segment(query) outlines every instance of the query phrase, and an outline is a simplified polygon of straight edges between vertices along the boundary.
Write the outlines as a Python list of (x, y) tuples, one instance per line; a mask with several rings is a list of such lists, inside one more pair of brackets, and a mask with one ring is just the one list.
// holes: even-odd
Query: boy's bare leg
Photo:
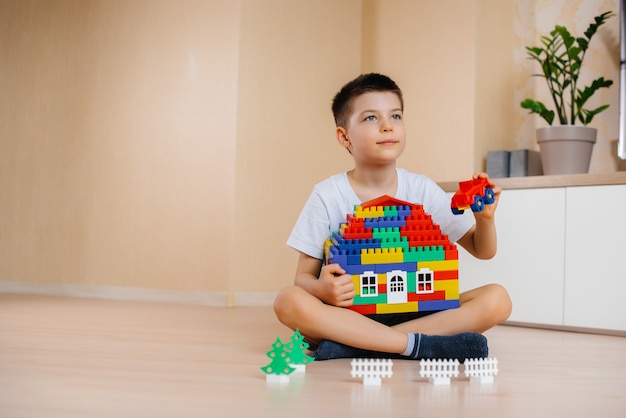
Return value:
[(504, 321), (509, 317), (512, 307), (510, 298), (506, 290), (501, 285), (490, 284), (460, 294), (460, 302), (461, 306), (457, 309), (453, 309), (442, 311), (423, 317), (396, 325), (392, 328), (398, 331), (416, 333), (421, 333), (429, 335), (451, 335), (469, 331), (481, 333)]
[(276, 300), (274, 306), (277, 317), (283, 324), (292, 329), (298, 328), (303, 335), (311, 342), (318, 343), (323, 340), (331, 340), (362, 349), (392, 353), (402, 353), (408, 342), (407, 331), (400, 331), (379, 323), (348, 309), (327, 305), (298, 286), (291, 286), (281, 291)]

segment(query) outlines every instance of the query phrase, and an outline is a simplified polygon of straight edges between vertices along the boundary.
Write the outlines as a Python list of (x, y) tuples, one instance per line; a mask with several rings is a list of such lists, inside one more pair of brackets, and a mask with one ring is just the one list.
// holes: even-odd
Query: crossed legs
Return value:
[(408, 341), (408, 333), (415, 333), (444, 336), (467, 332), (483, 332), (507, 319), (511, 311), (511, 301), (505, 289), (497, 283), (480, 287), (460, 294), (460, 308), (439, 312), (390, 327), (379, 323), (362, 315), (348, 309), (327, 305), (298, 286), (290, 286), (279, 292), (274, 304), (274, 310), (280, 322), (293, 330), (297, 328), (311, 342), (316, 344), (324, 340), (330, 340), (366, 350), (398, 354), (406, 349)]

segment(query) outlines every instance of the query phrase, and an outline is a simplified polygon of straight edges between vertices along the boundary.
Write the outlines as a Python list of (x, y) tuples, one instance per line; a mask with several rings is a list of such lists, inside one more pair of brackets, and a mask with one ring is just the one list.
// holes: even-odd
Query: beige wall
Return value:
[(475, 99), (473, 105), (475, 116), (474, 144), (473, 153), (473, 169), (478, 171), (485, 170), (487, 152), (491, 150), (513, 150), (517, 148), (514, 139), (514, 120), (516, 112), (520, 111), (514, 100), (513, 90), (509, 87), (514, 84), (516, 62), (513, 55), (514, 45), (510, 30), (514, 25), (514, 1), (490, 0), (478, 0), (476, 4), (476, 38), (475, 43), (476, 59)]
[(332, 96), (342, 83), (359, 73), (361, 1), (316, 0), (314, 8), (309, 1), (272, 0), (243, 2), (241, 20), (240, 62), (238, 90), (236, 186), (232, 290), (275, 290), (293, 282), (296, 258), (295, 252), (284, 245), (287, 237), (314, 184), (334, 173), (351, 168), (349, 155), (338, 146), (334, 136), (334, 126), (330, 110)]
[[(364, 63), (364, 70), (381, 72), (393, 75), (405, 94), (405, 118), (407, 133), (407, 147), (400, 164), (413, 171), (428, 173), (435, 179), (452, 179), (471, 175), (473, 161), (467, 157), (473, 150), (475, 55), (474, 50), (475, 18), (474, 1), (460, 1), (451, 0), (420, 2), (408, 0), (394, 0), (390, 1), (368, 1), (370, 7), (367, 17), (371, 22), (373, 33), (368, 59)], [(455, 30), (441, 30), (444, 21), (446, 26)], [(454, 153), (448, 151), (453, 148), (459, 151)]]
[(238, 2), (206, 1), (74, 1), (3, 1), (0, 5), (0, 92), (0, 278), (5, 280), (78, 283), (185, 289), (226, 290), (232, 267), (227, 261), (232, 248), (232, 210), (234, 199), (239, 12)]
[(482, 167), (486, 150), (520, 146), (521, 114), (514, 97), (521, 85), (516, 54), (520, 0), (446, 0), (442, 1), (378, 0), (302, 0), (180, 1), (38, 0), (0, 0), (0, 277), (0, 281), (47, 284), (54, 283), (236, 293), (274, 291), (291, 282), (297, 256), (283, 244), (314, 183), (351, 167), (351, 157), (336, 145), (330, 107), (332, 96), (342, 83), (362, 72), (377, 71), (390, 74), (405, 91), (408, 146), (400, 165), (442, 181), (463, 179)]

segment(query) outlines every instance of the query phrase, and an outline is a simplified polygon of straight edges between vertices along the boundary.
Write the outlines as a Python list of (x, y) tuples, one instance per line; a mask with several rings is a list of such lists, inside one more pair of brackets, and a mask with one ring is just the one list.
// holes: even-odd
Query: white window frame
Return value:
[[(366, 271), (361, 274), (359, 278), (360, 290), (360, 296), (364, 298), (371, 297), (378, 297), (378, 285), (379, 281), (378, 274), (372, 271)], [(374, 293), (364, 293), (364, 288), (372, 289), (373, 287)], [(368, 279), (373, 279), (373, 284), (369, 283), (365, 284), (363, 280), (367, 278)]]
[[(408, 281), (407, 283), (408, 276), (407, 272), (402, 270), (394, 270), (386, 273), (387, 287), (387, 304), (399, 304), (408, 302)], [(400, 281), (393, 282), (393, 277), (398, 277)], [(399, 290), (398, 286), (402, 286)], [(395, 288), (393, 292), (391, 288)]]
[[(416, 294), (427, 294), (434, 293), (434, 272), (427, 268), (420, 268), (416, 273), (415, 279), (416, 281)], [(424, 280), (420, 282), (420, 275), (424, 275)], [(420, 290), (420, 284), (424, 284), (424, 290)], [(430, 289), (425, 289), (429, 286), (426, 285), (430, 285)]]

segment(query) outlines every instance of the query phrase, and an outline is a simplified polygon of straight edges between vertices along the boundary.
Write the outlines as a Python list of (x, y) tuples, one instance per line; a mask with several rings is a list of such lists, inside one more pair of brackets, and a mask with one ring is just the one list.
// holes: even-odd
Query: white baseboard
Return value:
[(278, 292), (259, 291), (255, 292), (233, 292), (219, 291), (215, 292), (203, 291), (187, 291), (111, 286), (79, 284), (57, 284), (24, 282), (5, 280), (0, 280), (0, 293), (27, 294), (116, 300), (175, 303), (225, 307), (242, 306), (271, 306)]
[(590, 334), (609, 335), (622, 337), (626, 337), (626, 331), (622, 330), (618, 330), (594, 328), (562, 325), (553, 325), (532, 323), (516, 321), (506, 321), (503, 325), (515, 326), (527, 328), (531, 328), (560, 331), (569, 332), (574, 332)]
[(272, 306), (278, 292), (272, 291), (253, 291), (251, 292), (234, 292), (234, 306)]

